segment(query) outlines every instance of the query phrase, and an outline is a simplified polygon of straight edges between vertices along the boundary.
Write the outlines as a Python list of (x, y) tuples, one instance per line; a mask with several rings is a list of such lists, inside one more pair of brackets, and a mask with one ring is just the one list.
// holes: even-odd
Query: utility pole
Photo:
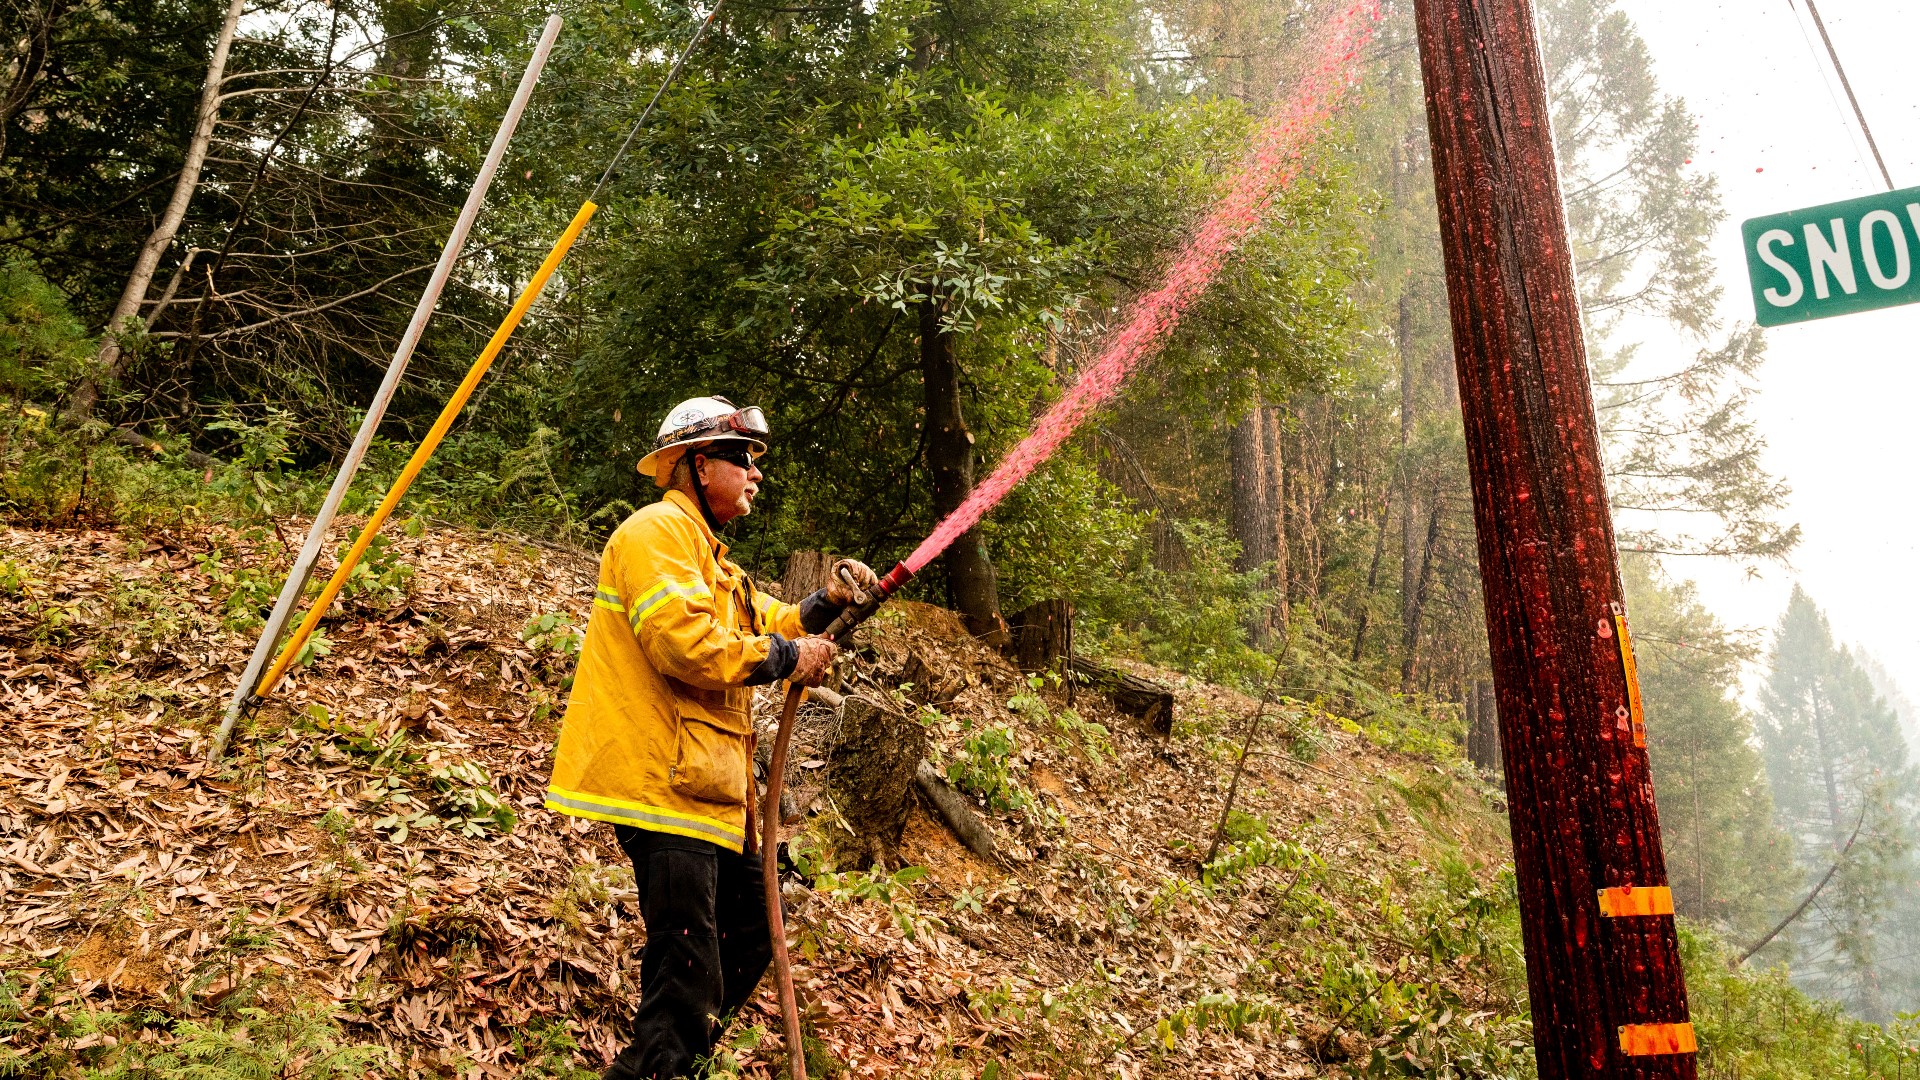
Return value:
[(1541, 59), (1529, 0), (1414, 0), (1496, 690), (1539, 1072), (1543, 1080), (1579, 1077), (1693, 1080), (1696, 1060), (1619, 579), (1574, 275), (1552, 142)]

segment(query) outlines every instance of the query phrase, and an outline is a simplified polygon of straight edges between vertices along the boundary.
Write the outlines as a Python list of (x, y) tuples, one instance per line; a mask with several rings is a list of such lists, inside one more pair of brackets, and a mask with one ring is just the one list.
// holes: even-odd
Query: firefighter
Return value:
[[(784, 680), (817, 686), (828, 673), (836, 648), (817, 635), (854, 597), (835, 573), (832, 585), (790, 605), (757, 590), (717, 534), (730, 520), (749, 513), (763, 475), (754, 460), (766, 451), (769, 430), (760, 408), (737, 408), (722, 397), (700, 397), (673, 408), (639, 469), (667, 491), (662, 499), (632, 514), (616, 529), (603, 551), (594, 605), (556, 752), (546, 806), (561, 813), (610, 823), (633, 866), (647, 940), (641, 959), (641, 1000), (633, 1022), (633, 1040), (604, 1075), (612, 1080), (662, 1080), (693, 1075), (696, 1061), (709, 1055), (725, 1024), (751, 994), (772, 957), (758, 859), (752, 855), (752, 687)], [(864, 564), (842, 560), (856, 582), (869, 589), (876, 579)]]

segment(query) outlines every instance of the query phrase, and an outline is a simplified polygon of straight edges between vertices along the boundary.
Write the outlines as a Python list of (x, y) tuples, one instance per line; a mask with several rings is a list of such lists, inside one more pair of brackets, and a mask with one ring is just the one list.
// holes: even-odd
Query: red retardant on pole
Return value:
[(1577, 297), (1533, 17), (1528, 0), (1416, 0), (1415, 8), (1501, 733), (1539, 1074), (1545, 1080), (1568, 1078), (1695, 1078), (1696, 1058), (1634, 676)]

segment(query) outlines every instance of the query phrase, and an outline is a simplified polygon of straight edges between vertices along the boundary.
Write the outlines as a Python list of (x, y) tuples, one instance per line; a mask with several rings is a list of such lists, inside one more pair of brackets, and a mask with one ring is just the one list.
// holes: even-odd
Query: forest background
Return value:
[[(1288, 76), (1314, 7), (1289, 0), (892, 0), (807, 6), (732, 3), (636, 145), (590, 232), (414, 490), (415, 513), (590, 544), (654, 493), (633, 471), (668, 404), (710, 391), (767, 408), (777, 434), (759, 507), (733, 533), (736, 555), (769, 576), (793, 549), (825, 548), (888, 564), (928, 530), (1067, 384), (1122, 305), (1178, 246)], [(545, 15), (430, 0), (9, 0), (0, 123), (0, 509), (17, 522), (144, 521), (233, 513), (268, 524), (312, 508), (374, 389)], [(1389, 3), (1356, 101), (1150, 369), (917, 586), (991, 639), (1003, 613), (1062, 596), (1075, 604), (1079, 648), (1141, 657), (1245, 689), (1339, 698), (1383, 719), (1420, 714), (1491, 774), (1499, 769), (1472, 522), (1409, 4)], [(1684, 103), (1663, 94), (1635, 28), (1608, 0), (1544, 0), (1538, 6), (1676, 900), (1682, 916), (1859, 1016), (1882, 1023), (1920, 1008), (1920, 788), (1900, 726), (1901, 697), (1872, 659), (1836, 641), (1811, 598), (1797, 593), (1771, 643), (1727, 630), (1669, 567), (1699, 555), (1756, 565), (1787, 560), (1798, 537), (1743, 406), (1764, 354), (1756, 329), (1718, 324), (1707, 241), (1720, 216), (1713, 177), (1692, 166), (1696, 126)], [(649, 0), (567, 3), (567, 31), (347, 510), (365, 510), (384, 490), (695, 24), (699, 12)], [(1741, 665), (1763, 657), (1770, 673), (1755, 711), (1741, 704)], [(264, 581), (231, 602), (244, 625), (278, 584)], [(1646, 348), (1620, 331), (1650, 317), (1670, 333)]]

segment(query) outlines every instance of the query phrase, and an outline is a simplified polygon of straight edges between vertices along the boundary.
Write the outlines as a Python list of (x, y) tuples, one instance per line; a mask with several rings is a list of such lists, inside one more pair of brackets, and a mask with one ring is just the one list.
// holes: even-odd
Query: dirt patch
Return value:
[(932, 818), (920, 807), (916, 806), (909, 813), (903, 832), (899, 850), (904, 863), (928, 868), (928, 879), (949, 893), (1003, 879), (1006, 871), (975, 855), (957, 840), (945, 826)]
[(929, 604), (913, 601), (900, 600), (892, 602), (892, 606), (901, 613), (902, 621), (907, 628), (944, 642), (955, 643), (969, 640), (971, 636), (957, 613)]
[(170, 982), (164, 969), (134, 941), (127, 941), (123, 935), (97, 932), (88, 935), (68, 956), (71, 970), (83, 979), (99, 983), (111, 992), (124, 992), (139, 996), (158, 995), (166, 989)]

